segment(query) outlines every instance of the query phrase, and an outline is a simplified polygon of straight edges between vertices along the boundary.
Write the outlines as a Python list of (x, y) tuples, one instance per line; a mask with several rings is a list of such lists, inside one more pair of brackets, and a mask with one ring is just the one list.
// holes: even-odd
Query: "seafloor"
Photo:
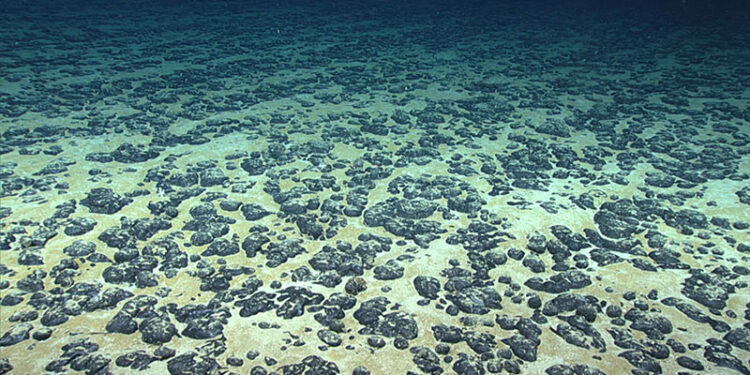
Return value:
[(220, 2), (130, 3), (126, 6), (6, 1), (0, 31), (0, 295), (0, 373), (27, 374), (441, 374), (750, 374), (750, 308), (748, 254), (750, 250), (750, 37), (723, 22), (703, 23), (630, 9), (544, 7), (425, 4), (406, 6), (376, 0), (358, 8), (343, 2)]

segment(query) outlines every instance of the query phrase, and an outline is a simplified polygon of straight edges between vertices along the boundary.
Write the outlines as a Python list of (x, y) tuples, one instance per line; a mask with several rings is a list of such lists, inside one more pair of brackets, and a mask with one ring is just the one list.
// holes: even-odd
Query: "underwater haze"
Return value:
[(0, 5), (0, 374), (277, 374), (430, 375), (540, 374), (549, 375), (750, 374), (750, 1), (393, 1), (227, 1), (61, 1), (1, 0)]

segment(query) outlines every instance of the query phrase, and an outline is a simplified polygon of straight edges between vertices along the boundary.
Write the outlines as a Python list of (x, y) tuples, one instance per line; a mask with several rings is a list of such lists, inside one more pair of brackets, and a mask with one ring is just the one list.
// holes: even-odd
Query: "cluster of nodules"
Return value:
[[(151, 58), (155, 39), (141, 38), (139, 47), (121, 51), (103, 64), (100, 54), (69, 55), (68, 42), (87, 44), (86, 36), (36, 27), (26, 30), (48, 49), (66, 51), (55, 58), (30, 58), (20, 45), (7, 55), (8, 80), (24, 85), (18, 93), (0, 93), (0, 115), (21, 120), (26, 113), (53, 121), (31, 128), (14, 124), (0, 133), (0, 194), (48, 215), (38, 221), (16, 220), (12, 207), (0, 207), (0, 252), (16, 257), (17, 269), (0, 263), (2, 308), (12, 309), (0, 338), (0, 347), (40, 342), (76, 329), (70, 323), (89, 314), (104, 314), (107, 322), (71, 337), (45, 371), (107, 373), (113, 367), (143, 371), (156, 361), (165, 361), (171, 374), (199, 374), (243, 368), (254, 374), (339, 374), (339, 365), (313, 354), (291, 364), (255, 348), (231, 354), (228, 343), (242, 335), (229, 328), (233, 319), (259, 319), (252, 328), (285, 338), (276, 352), (307, 345), (313, 350), (384, 353), (387, 345), (408, 353), (419, 372), (434, 374), (524, 373), (524, 366), (565, 345), (592, 352), (595, 362), (547, 366), (546, 375), (601, 374), (609, 352), (627, 360), (634, 375), (722, 370), (750, 374), (745, 358), (750, 348), (750, 306), (729, 302), (747, 287), (749, 244), (733, 235), (750, 229), (750, 223), (700, 211), (707, 183), (748, 181), (748, 174), (741, 168), (750, 140), (740, 125), (750, 119), (750, 110), (729, 102), (724, 92), (742, 92), (741, 82), (719, 68), (707, 75), (683, 69), (660, 76), (632, 74), (628, 81), (590, 80), (591, 68), (548, 82), (518, 80), (514, 85), (484, 79), (489, 76), (518, 77), (536, 69), (537, 52), (496, 41), (457, 40), (462, 33), (502, 31), (483, 23), (432, 22), (429, 33), (405, 32), (409, 41), (375, 33), (353, 44), (327, 36), (334, 46), (286, 58), (291, 33), (268, 38), (257, 31), (295, 29), (300, 37), (319, 31), (294, 17), (260, 17), (252, 22), (195, 22), (195, 39), (183, 48), (162, 50), (165, 61), (205, 64), (204, 54), (211, 55), (211, 69), (180, 68), (160, 71), (161, 60)], [(658, 281), (661, 272), (679, 282), (678, 291), (657, 286), (642, 296), (620, 285), (603, 286), (605, 270), (631, 266)], [(395, 56), (392, 63), (353, 63), (377, 49), (384, 60), (415, 44), (432, 46), (435, 39), (466, 46), (449, 65), (429, 54), (412, 54), (408, 66)], [(246, 138), (252, 150), (230, 150), (217, 160), (173, 152), (178, 148), (198, 151), (237, 135)], [(101, 349), (96, 335), (136, 335), (144, 346), (113, 357)], [(145, 144), (124, 142), (104, 151), (83, 152), (74, 142), (108, 136), (139, 136)], [(435, 75), (434, 66), (463, 67), (463, 59), (484, 67), (480, 77), (466, 68), (466, 80), (443, 81)], [(191, 280), (208, 302), (177, 303), (183, 292), (164, 285), (179, 276)], [(522, 234), (518, 224), (540, 212), (552, 215), (554, 224)], [(94, 188), (52, 207), (51, 196), (73, 196), (71, 176), (83, 176)], [(251, 35), (235, 43), (218, 43), (216, 24), (232, 24), (237, 35)], [(654, 55), (646, 49), (618, 62), (625, 71), (638, 69)], [(596, 52), (554, 55), (548, 61), (592, 61), (612, 55)], [(592, 91), (612, 98), (574, 109), (565, 98), (590, 98)], [(421, 93), (429, 88), (467, 93), (460, 98), (434, 98)], [(742, 205), (750, 205), (750, 186), (729, 192)], [(515, 58), (498, 65), (489, 50), (509, 50)], [(745, 62), (726, 48), (715, 64)], [(414, 296), (420, 309), (407, 308), (393, 292)], [(300, 332), (288, 333), (286, 322), (315, 321)], [(257, 104), (289, 100), (289, 108), (260, 110)], [(23, 163), (33, 156), (46, 161), (27, 174)], [(369, 101), (383, 99), (396, 109), (371, 110)], [(335, 25), (345, 35), (357, 35), (356, 23)], [(573, 221), (591, 216), (592, 228), (573, 229)], [(528, 109), (550, 114), (545, 118), (522, 121)], [(144, 67), (158, 70), (154, 75), (119, 74)], [(173, 132), (174, 123), (197, 124), (179, 135)], [(12, 371), (12, 361), (0, 358), (0, 374)], [(268, 280), (260, 277), (270, 269), (289, 269)], [(356, 156), (347, 159), (333, 150), (351, 148)], [(426, 254), (435, 262), (434, 270), (421, 268)], [(559, 341), (542, 343), (543, 332), (551, 332)], [(246, 50), (274, 50), (278, 54), (245, 54)], [(413, 173), (437, 166), (441, 175)], [(672, 322), (675, 315), (688, 320), (688, 328)], [(696, 111), (689, 98), (706, 98)], [(83, 77), (92, 65), (101, 76)], [(706, 208), (722, 211), (718, 202), (709, 201)], [(437, 316), (453, 323), (429, 324)], [(274, 75), (304, 68), (304, 74)], [(128, 191), (117, 188), (122, 179), (128, 180)], [(635, 195), (617, 195), (635, 185)], [(181, 352), (185, 340), (196, 349)], [(353, 373), (369, 374), (361, 365)], [(344, 231), (359, 232), (344, 240)]]

